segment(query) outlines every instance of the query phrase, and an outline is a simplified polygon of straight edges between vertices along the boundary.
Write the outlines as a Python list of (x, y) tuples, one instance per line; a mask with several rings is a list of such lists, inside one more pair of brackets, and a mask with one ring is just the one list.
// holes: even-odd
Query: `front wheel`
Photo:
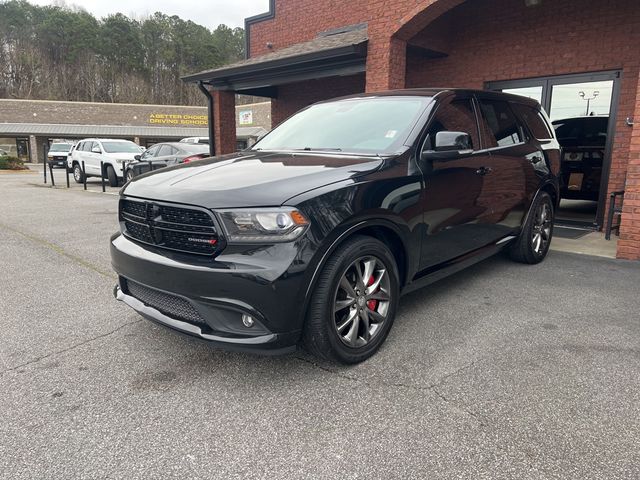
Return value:
[(80, 165), (76, 163), (76, 164), (73, 165), (73, 177), (75, 182), (80, 184), (84, 182), (84, 174)]
[(133, 169), (130, 168), (126, 170), (125, 179), (127, 182), (133, 179), (134, 178), (134, 174)]
[(118, 178), (116, 174), (115, 170), (112, 165), (107, 165), (105, 168), (109, 186), (112, 187), (118, 187)]
[(324, 359), (340, 363), (351, 364), (362, 362), (374, 354), (386, 339), (394, 320), (399, 296), (399, 277), (398, 270), (394, 257), (385, 244), (374, 238), (363, 236), (357, 236), (344, 243), (330, 258), (325, 265), (319, 278), (308, 308), (303, 335), (304, 346), (311, 353)]
[(553, 235), (554, 213), (554, 205), (549, 194), (545, 192), (541, 192), (536, 198), (532, 206), (530, 215), (525, 223), (519, 236), (510, 248), (510, 255), (512, 259), (521, 263), (534, 264), (540, 263), (547, 255)]

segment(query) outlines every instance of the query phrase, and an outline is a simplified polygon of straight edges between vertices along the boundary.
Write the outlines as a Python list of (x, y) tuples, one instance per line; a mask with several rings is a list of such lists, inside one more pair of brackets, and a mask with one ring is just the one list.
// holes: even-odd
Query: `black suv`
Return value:
[(523, 97), (469, 90), (419, 89), (360, 95), (319, 103), (300, 111), (269, 133), (250, 150), (164, 169), (135, 178), (122, 189), (119, 210), (121, 231), (111, 238), (112, 265), (120, 277), (114, 295), (150, 320), (228, 348), (266, 352), (289, 352), (300, 343), (317, 356), (343, 363), (357, 363), (371, 356), (385, 340), (394, 320), (400, 295), (446, 276), (506, 248), (514, 260), (531, 264), (541, 262), (549, 249), (558, 197), (559, 145), (539, 104)]

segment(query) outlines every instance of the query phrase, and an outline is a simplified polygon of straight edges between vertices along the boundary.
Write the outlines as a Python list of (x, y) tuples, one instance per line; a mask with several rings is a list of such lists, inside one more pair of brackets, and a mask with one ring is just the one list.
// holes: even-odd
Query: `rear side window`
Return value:
[(481, 99), (479, 102), (485, 126), (481, 125), (487, 148), (502, 147), (517, 144), (522, 142), (522, 135), (521, 130), (515, 115), (506, 101)]
[(524, 121), (535, 138), (540, 140), (553, 138), (553, 136), (544, 117), (543, 117), (541, 112), (534, 108), (523, 104), (513, 104), (513, 107), (520, 116), (523, 121)]

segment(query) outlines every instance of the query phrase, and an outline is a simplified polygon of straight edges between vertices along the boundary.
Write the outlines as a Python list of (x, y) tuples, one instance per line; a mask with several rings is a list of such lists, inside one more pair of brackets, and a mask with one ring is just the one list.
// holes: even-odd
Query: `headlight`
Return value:
[(222, 219), (229, 243), (264, 243), (287, 242), (292, 241), (301, 236), (310, 223), (301, 212), (292, 208), (278, 208), (240, 209), (218, 211)]

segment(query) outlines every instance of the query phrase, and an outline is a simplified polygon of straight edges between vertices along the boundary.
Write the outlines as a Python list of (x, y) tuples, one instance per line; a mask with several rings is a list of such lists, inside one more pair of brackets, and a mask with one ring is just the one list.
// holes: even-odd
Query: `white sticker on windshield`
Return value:
[(388, 130), (385, 136), (387, 138), (394, 138), (397, 134), (397, 130)]

